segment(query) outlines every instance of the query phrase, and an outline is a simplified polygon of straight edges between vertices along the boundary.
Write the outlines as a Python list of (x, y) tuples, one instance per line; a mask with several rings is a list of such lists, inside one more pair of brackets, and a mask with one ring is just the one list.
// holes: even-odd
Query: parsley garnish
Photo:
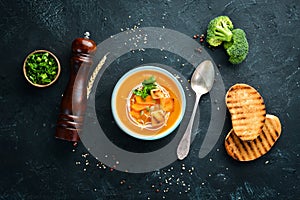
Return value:
[(156, 89), (156, 83), (155, 85), (156, 80), (154, 76), (150, 76), (152, 77), (149, 77), (149, 79), (143, 81), (142, 83), (143, 87), (141, 89), (137, 89), (133, 91), (134, 94), (138, 96), (142, 96), (140, 97), (145, 98), (149, 95), (150, 95), (150, 91), (153, 89)]

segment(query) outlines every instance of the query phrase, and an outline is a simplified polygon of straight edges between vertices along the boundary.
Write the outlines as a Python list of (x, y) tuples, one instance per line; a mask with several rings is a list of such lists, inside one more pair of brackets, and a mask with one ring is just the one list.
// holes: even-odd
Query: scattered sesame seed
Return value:
[(268, 164), (269, 163), (268, 159), (266, 162), (265, 160), (265, 164)]
[(82, 157), (86, 158), (89, 154), (87, 152), (86, 154), (82, 154)]

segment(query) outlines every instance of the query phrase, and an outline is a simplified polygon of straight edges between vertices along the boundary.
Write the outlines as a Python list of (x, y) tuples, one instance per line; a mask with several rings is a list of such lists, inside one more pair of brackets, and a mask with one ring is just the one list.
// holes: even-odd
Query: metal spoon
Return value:
[(178, 146), (177, 151), (177, 155), (178, 159), (182, 160), (183, 159), (187, 156), (190, 148), (191, 138), (191, 133), (195, 115), (199, 102), (201, 96), (209, 92), (213, 86), (215, 74), (213, 64), (210, 60), (204, 60), (206, 61), (201, 62), (195, 70), (192, 77), (191, 82), (191, 86), (194, 91), (196, 94), (196, 99), (192, 114), (188, 125), (186, 131), (183, 136)]

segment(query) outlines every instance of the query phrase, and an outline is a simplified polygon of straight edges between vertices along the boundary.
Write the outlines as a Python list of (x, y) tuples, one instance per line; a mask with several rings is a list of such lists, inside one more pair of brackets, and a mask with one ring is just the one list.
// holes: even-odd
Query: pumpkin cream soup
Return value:
[(176, 84), (174, 80), (164, 73), (154, 70), (143, 70), (135, 73), (126, 78), (119, 87), (118, 91), (114, 97), (115, 107), (116, 114), (120, 121), (129, 131), (139, 135), (152, 136), (162, 134), (171, 128), (175, 129), (174, 125), (178, 122), (179, 118), (182, 117), (182, 100), (184, 95), (178, 88), (178, 83)]

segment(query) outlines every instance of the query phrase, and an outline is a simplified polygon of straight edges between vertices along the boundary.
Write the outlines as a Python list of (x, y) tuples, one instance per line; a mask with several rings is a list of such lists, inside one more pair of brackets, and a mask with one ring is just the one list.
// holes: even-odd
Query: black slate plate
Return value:
[[(165, 137), (158, 140), (152, 141), (145, 141), (131, 137), (125, 133), (118, 127), (113, 118), (111, 110), (111, 99), (112, 91), (119, 78), (131, 68), (127, 66), (120, 69), (116, 70), (115, 62), (110, 67), (106, 69), (99, 81), (97, 89), (95, 101), (97, 117), (101, 127), (104, 133), (109, 139), (112, 142), (119, 147), (123, 149), (131, 152), (142, 153), (151, 152), (159, 149), (168, 144), (174, 137), (178, 131), (178, 127), (169, 135)], [(191, 112), (190, 108), (195, 102), (194, 94), (190, 92), (191, 90), (190, 85), (185, 77), (178, 72), (175, 67), (171, 67), (166, 65), (154, 63), (155, 64), (146, 64), (148, 65), (160, 67), (170, 72), (181, 80), (182, 86), (184, 88), (188, 107), (187, 111), (184, 116), (184, 119), (181, 124), (185, 124), (186, 121), (190, 118)], [(195, 127), (198, 127), (199, 121), (200, 120), (196, 119)]]

